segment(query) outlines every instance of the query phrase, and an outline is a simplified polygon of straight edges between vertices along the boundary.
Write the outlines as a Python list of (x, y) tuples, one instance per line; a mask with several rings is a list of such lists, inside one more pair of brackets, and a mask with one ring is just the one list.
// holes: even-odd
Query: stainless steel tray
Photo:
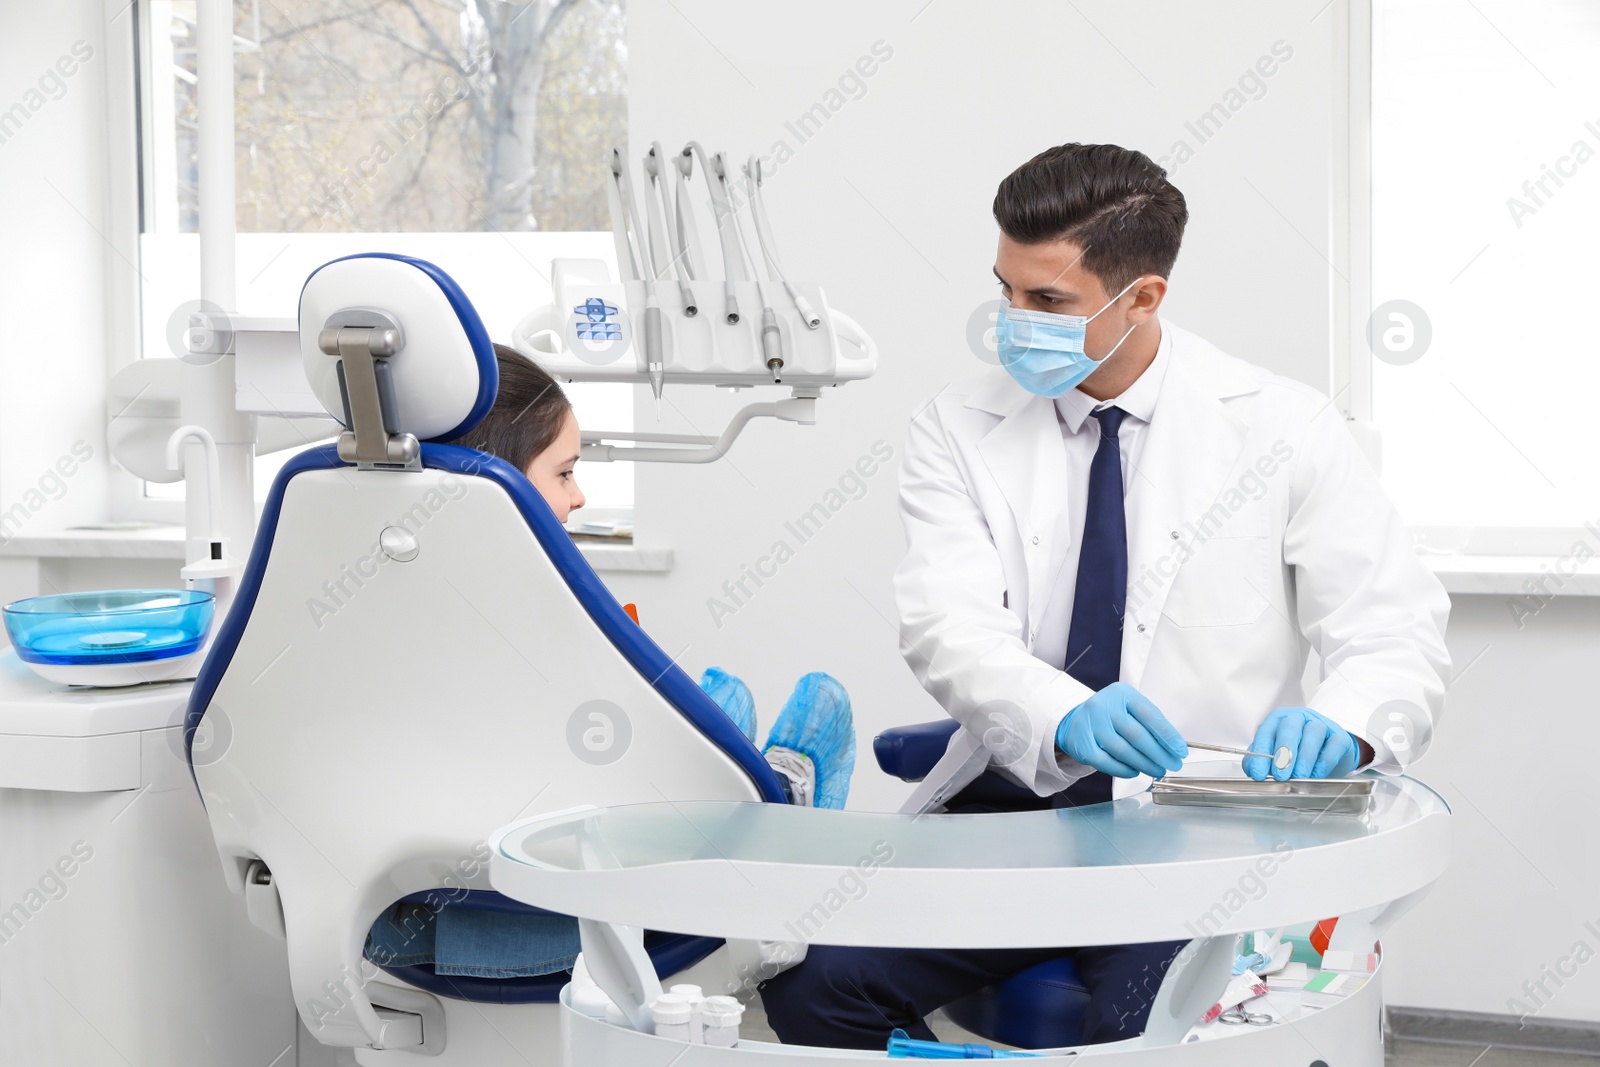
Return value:
[(1371, 805), (1374, 782), (1369, 778), (1324, 780), (1302, 779), (1257, 781), (1243, 778), (1179, 777), (1154, 782), (1151, 787), (1152, 799), (1158, 804), (1297, 811), (1318, 814), (1362, 815), (1366, 813)]

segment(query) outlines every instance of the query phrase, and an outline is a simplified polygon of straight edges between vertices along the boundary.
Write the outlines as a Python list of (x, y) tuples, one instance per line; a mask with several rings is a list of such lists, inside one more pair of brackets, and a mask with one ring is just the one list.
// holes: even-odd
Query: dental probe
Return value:
[(1257, 757), (1271, 760), (1278, 769), (1286, 768), (1293, 763), (1293, 754), (1287, 746), (1278, 747), (1275, 756), (1240, 748), (1190, 741), (1185, 741), (1189, 748), (1207, 750), (1248, 757)]

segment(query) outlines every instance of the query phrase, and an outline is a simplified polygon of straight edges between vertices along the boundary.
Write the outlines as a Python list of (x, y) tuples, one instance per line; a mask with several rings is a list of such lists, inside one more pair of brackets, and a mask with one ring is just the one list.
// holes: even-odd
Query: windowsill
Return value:
[[(68, 529), (33, 535), (18, 536), (0, 544), (0, 558), (145, 559), (183, 561), (185, 557), (184, 531), (181, 526), (152, 524), (111, 529)], [(674, 549), (641, 547), (634, 545), (577, 541), (577, 546), (583, 556), (597, 572), (614, 571), (664, 573), (673, 569)]]
[(674, 561), (674, 550), (670, 548), (651, 548), (628, 544), (599, 543), (579, 540), (574, 542), (584, 557), (596, 571), (620, 571), (665, 573), (671, 571)]
[(1600, 558), (1577, 563), (1569, 556), (1539, 555), (1461, 555), (1423, 555), (1422, 560), (1440, 580), (1447, 592), (1455, 595), (1550, 596), (1600, 596)]
[[(1421, 557), (1449, 593), (1461, 595), (1528, 595), (1527, 583), (1545, 579), (1542, 595), (1573, 596), (1600, 596), (1600, 558), (1573, 565), (1569, 558), (1555, 556), (1462, 554), (1458, 555), (1425, 555)], [(0, 558), (83, 558), (184, 560), (183, 528), (169, 524), (113, 529), (70, 529), (12, 538), (0, 545)], [(597, 572), (669, 573), (674, 563), (674, 549), (578, 540), (579, 551)], [(1575, 571), (1571, 577), (1562, 577), (1557, 564)]]
[(185, 549), (183, 527), (163, 524), (129, 524), (112, 529), (69, 528), (38, 534), (23, 534), (0, 544), (0, 557), (49, 558), (85, 558), (185, 560)]

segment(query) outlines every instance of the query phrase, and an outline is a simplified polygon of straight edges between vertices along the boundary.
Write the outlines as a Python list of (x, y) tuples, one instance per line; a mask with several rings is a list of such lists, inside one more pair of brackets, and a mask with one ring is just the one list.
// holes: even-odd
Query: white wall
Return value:
[[(1600, 964), (1588, 958), (1600, 953), (1600, 856), (1594, 847), (1596, 801), (1591, 788), (1594, 754), (1600, 750), (1600, 716), (1596, 716), (1596, 648), (1600, 646), (1600, 601), (1589, 597), (1559, 597), (1519, 627), (1508, 597), (1453, 597), (1449, 642), (1456, 673), (1438, 739), (1415, 773), (1444, 796), (1455, 814), (1453, 866), (1414, 913), (1401, 921), (1388, 941), (1394, 966), (1386, 992), (1393, 1003), (1458, 1010), (1519, 1013), (1507, 1001), (1516, 997), (1541, 1018), (1600, 1021)], [(1544, 991), (1530, 997), (1522, 983), (1544, 981)], [(1585, 944), (1582, 967), (1573, 958), (1579, 941)]]
[[(109, 194), (106, 174), (108, 37), (130, 35), (130, 11), (109, 24), (98, 0), (44, 4), (7, 0), (0, 7), (0, 115), (20, 104), (0, 146), (0, 227), (5, 255), (0, 256), (0, 513), (22, 505), (29, 513), (4, 526), (5, 535), (105, 518), (107, 469), (104, 459), (104, 369), (106, 365), (108, 271), (134, 269), (107, 245)], [(96, 460), (57, 483), (48, 476), (79, 439), (95, 451)], [(74, 72), (55, 83), (57, 61), (65, 57)]]

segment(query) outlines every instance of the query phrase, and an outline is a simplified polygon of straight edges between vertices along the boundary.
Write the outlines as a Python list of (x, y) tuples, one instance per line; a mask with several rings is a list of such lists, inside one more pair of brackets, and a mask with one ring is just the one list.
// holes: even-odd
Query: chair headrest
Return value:
[(331, 415), (349, 428), (339, 380), (338, 357), (326, 354), (319, 347), (318, 336), (337, 314), (337, 325), (358, 325), (362, 312), (381, 312), (400, 327), (401, 347), (388, 363), (396, 425), (385, 427), (392, 433), (411, 433), (420, 440), (448, 440), (467, 432), (488, 413), (497, 392), (498, 372), (492, 345), (479, 316), (459, 286), (446, 273), (427, 261), (385, 253), (364, 253), (330, 261), (312, 273), (303, 287), (299, 307), (299, 336), (306, 374), (313, 391)]

